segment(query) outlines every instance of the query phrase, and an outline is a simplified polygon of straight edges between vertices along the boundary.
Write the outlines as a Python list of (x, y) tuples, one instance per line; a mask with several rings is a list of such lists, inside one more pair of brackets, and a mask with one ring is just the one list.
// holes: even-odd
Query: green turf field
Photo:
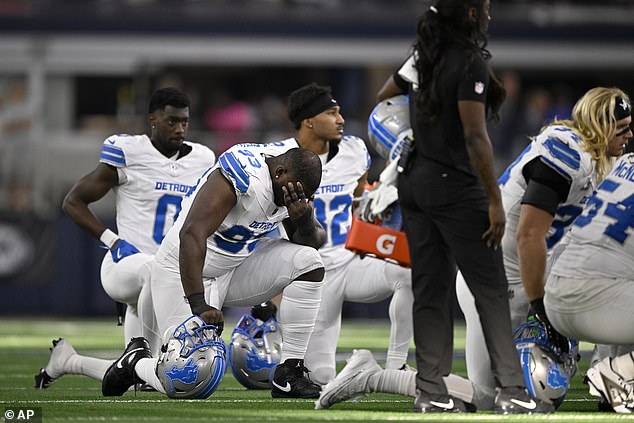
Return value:
[[(48, 389), (43, 391), (33, 390), (34, 374), (48, 361), (48, 350), (52, 338), (61, 336), (69, 339), (79, 352), (106, 358), (116, 358), (123, 350), (121, 330), (110, 321), (96, 320), (77, 321), (44, 319), (22, 320), (0, 320), (0, 400), (3, 409), (40, 407), (44, 422), (63, 421), (154, 422), (217, 421), (235, 422), (246, 421), (284, 421), (288, 422), (311, 421), (390, 421), (405, 420), (486, 422), (491, 421), (548, 421), (563, 422), (578, 421), (609, 422), (625, 420), (630, 416), (596, 412), (596, 400), (587, 393), (587, 387), (580, 382), (588, 360), (588, 345), (581, 345), (584, 352), (581, 368), (563, 405), (556, 414), (548, 416), (497, 416), (487, 412), (456, 416), (422, 415), (411, 413), (412, 399), (396, 395), (374, 394), (359, 402), (341, 403), (328, 410), (313, 410), (313, 401), (271, 399), (269, 391), (248, 391), (240, 386), (228, 371), (219, 388), (207, 401), (173, 401), (157, 393), (131, 392), (117, 399), (101, 397), (99, 382), (85, 377), (69, 375), (58, 380)], [(349, 351), (354, 348), (366, 348), (383, 353), (388, 337), (388, 324), (382, 321), (345, 322), (339, 347), (341, 351)], [(464, 345), (464, 328), (457, 328), (455, 372), (465, 376), (463, 355)]]

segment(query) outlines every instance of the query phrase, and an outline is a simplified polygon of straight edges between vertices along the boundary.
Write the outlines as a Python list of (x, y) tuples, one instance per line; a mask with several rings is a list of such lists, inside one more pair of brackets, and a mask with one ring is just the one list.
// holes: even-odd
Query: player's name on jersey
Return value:
[(254, 221), (248, 226), (253, 229), (264, 230), (268, 230), (274, 227), (276, 223), (268, 222), (262, 222)]
[(328, 185), (320, 186), (315, 193), (316, 195), (328, 193), (335, 193), (342, 192), (344, 189), (345, 185), (343, 184), (331, 184), (333, 185)]
[(626, 163), (625, 161), (621, 161), (614, 170), (612, 174), (617, 177), (634, 182), (634, 165), (631, 163)]
[(155, 181), (155, 190), (166, 191), (176, 192), (183, 193), (187, 193), (194, 189), (194, 186), (169, 182)]

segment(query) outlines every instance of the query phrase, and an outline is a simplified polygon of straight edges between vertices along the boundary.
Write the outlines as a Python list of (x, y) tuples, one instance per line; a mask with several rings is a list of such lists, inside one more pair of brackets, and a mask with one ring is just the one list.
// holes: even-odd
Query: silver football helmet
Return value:
[(264, 322), (248, 313), (243, 315), (233, 332), (229, 346), (229, 360), (231, 369), (236, 380), (248, 389), (271, 389), (270, 380), (273, 371), (281, 359), (282, 336), (274, 316)]
[(163, 346), (157, 364), (156, 373), (168, 397), (175, 399), (206, 399), (216, 390), (224, 375), (226, 367), (226, 347), (219, 335), (215, 326), (206, 324), (200, 317), (193, 315), (175, 328)]
[(570, 341), (570, 353), (558, 357), (548, 346), (546, 333), (542, 324), (536, 321), (530, 321), (522, 324), (514, 332), (515, 342), (528, 391), (532, 396), (553, 404), (557, 407), (561, 405), (570, 385), (570, 380), (575, 373), (577, 368), (578, 344), (574, 341)]
[(412, 133), (410, 125), (409, 96), (401, 95), (381, 101), (375, 106), (370, 115), (368, 122), (368, 132), (370, 143), (378, 154), (385, 159), (394, 160), (399, 156), (403, 144), (403, 140), (407, 137), (412, 137)]

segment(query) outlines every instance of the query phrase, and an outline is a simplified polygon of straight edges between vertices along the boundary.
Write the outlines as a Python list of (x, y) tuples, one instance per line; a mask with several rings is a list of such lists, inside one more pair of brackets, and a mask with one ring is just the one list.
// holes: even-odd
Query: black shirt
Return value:
[[(446, 53), (447, 57), (445, 67), (439, 75), (440, 107), (439, 118), (430, 123), (412, 119), (415, 143), (416, 166), (425, 167), (424, 173), (430, 176), (429, 184), (435, 192), (434, 179), (440, 176), (443, 182), (436, 187), (447, 186), (444, 180), (451, 179), (449, 186), (457, 190), (456, 195), (465, 196), (469, 190), (469, 197), (482, 197), (486, 196), (471, 165), (465, 143), (464, 132), (458, 109), (458, 101), (473, 101), (486, 102), (489, 77), (487, 64), (481, 56), (458, 46), (450, 46)], [(395, 83), (402, 89), (408, 85), (411, 94), (410, 109), (416, 107), (415, 94), (411, 92), (412, 84), (402, 78), (397, 71), (394, 75)], [(416, 114), (413, 110), (410, 117), (415, 118)]]

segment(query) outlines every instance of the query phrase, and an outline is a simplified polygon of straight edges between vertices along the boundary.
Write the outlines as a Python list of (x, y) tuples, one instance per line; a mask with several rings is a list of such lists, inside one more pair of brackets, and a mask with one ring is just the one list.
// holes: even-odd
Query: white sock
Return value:
[(631, 352), (626, 354), (616, 357), (612, 360), (612, 366), (615, 371), (628, 382), (634, 379), (634, 357)]
[[(389, 316), (391, 324), (389, 346), (385, 365), (385, 369), (397, 370), (407, 363), (408, 352), (412, 336), (413, 330), (412, 309), (413, 297), (410, 285), (399, 285), (393, 294), (389, 307)], [(410, 276), (408, 271), (407, 277)]]
[(370, 377), (368, 383), (371, 392), (378, 392), (399, 394), (414, 397), (416, 394), (416, 386), (415, 382), (416, 372), (409, 370), (391, 370), (385, 369)]
[(278, 313), (278, 321), (280, 325), (283, 343), (282, 345), (281, 364), (288, 359), (304, 359), (309, 339), (314, 328), (316, 319), (320, 304), (322, 283), (305, 281), (295, 280), (284, 289), (282, 299)]
[(142, 380), (151, 386), (159, 392), (164, 394), (165, 391), (155, 371), (157, 366), (158, 358), (141, 358), (136, 364), (134, 369), (137, 376)]
[[(399, 394), (414, 397), (416, 396), (416, 371), (406, 370), (388, 370), (386, 369), (379, 372), (369, 378), (368, 384), (371, 392), (377, 392)], [(476, 398), (476, 393), (473, 385), (469, 380), (455, 375), (451, 374), (443, 378), (449, 394), (466, 402), (473, 403), (478, 407), (473, 401), (477, 399), (481, 407), (486, 405), (489, 410), (488, 402), (491, 398), (483, 392)]]
[(125, 318), (123, 326), (124, 332), (124, 339), (126, 346), (132, 338), (142, 336), (142, 324), (137, 312), (137, 304), (128, 304), (126, 309)]
[(75, 354), (69, 358), (64, 366), (68, 374), (78, 374), (87, 376), (97, 380), (102, 381), (104, 375), (106, 371), (115, 360), (109, 360)]

